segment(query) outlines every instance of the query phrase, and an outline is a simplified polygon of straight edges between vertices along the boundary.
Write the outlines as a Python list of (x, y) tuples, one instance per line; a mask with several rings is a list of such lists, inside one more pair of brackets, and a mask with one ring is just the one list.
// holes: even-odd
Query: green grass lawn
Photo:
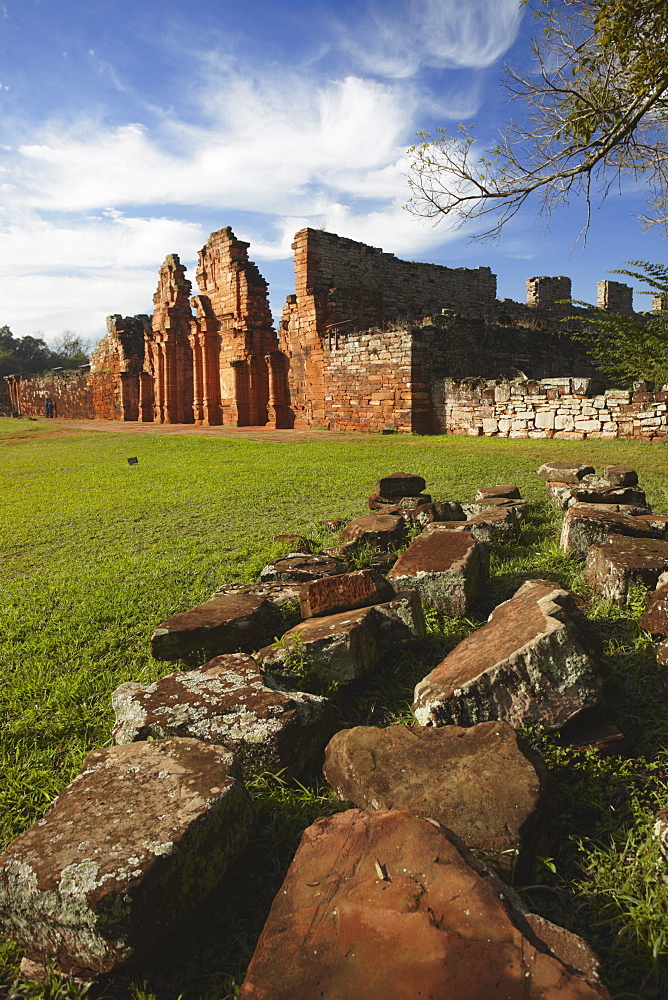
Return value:
[[(541, 461), (563, 459), (635, 466), (655, 511), (668, 514), (668, 446), (626, 442), (584, 442), (397, 436), (273, 443), (210, 437), (133, 435), (97, 432), (43, 437), (45, 422), (0, 419), (0, 559), (2, 587), (0, 642), (0, 849), (44, 812), (52, 798), (72, 779), (89, 749), (109, 744), (112, 722), (110, 692), (125, 679), (148, 682), (174, 669), (149, 658), (148, 637), (159, 620), (203, 601), (222, 583), (253, 580), (266, 562), (281, 551), (271, 543), (274, 533), (301, 533), (324, 545), (333, 538), (317, 526), (319, 519), (360, 515), (378, 476), (399, 470), (423, 475), (434, 499), (470, 500), (477, 486), (514, 481), (532, 505), (524, 545), (496, 551), (487, 605), (506, 597), (527, 576), (548, 576), (587, 596), (578, 565), (557, 549), (559, 519), (544, 504), (544, 485), (534, 474)], [(539, 732), (529, 735), (546, 756), (559, 809), (550, 854), (537, 862), (526, 895), (537, 910), (584, 935), (600, 952), (607, 982), (614, 997), (663, 997), (668, 986), (665, 961), (668, 950), (668, 874), (649, 832), (655, 809), (668, 802), (668, 709), (658, 696), (650, 642), (634, 625), (642, 605), (620, 610), (595, 599), (587, 605), (606, 638), (606, 701), (632, 746), (633, 760), (602, 759), (594, 752), (576, 758)], [(155, 969), (142, 970), (136, 981), (110, 984), (113, 995), (202, 998), (233, 996), (269, 905), (304, 826), (340, 805), (313, 775), (298, 788), (267, 777), (254, 783), (259, 830), (245, 857), (210, 904), (201, 923), (178, 935)], [(430, 639), (421, 658), (405, 656), (359, 686), (341, 707), (341, 725), (409, 720), (412, 687), (475, 622), (430, 616)], [(9, 942), (0, 947), (0, 990), (16, 976), (19, 951)], [(78, 994), (68, 982), (38, 987), (22, 984), (15, 995), (53, 997)]]

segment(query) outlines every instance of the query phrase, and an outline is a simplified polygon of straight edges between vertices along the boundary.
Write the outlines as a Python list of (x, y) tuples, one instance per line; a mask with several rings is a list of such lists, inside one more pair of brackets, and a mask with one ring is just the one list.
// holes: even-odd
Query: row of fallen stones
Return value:
[[(153, 656), (172, 661), (207, 652), (204, 666), (171, 674), (151, 685), (123, 684), (113, 695), (116, 747), (89, 753), (82, 772), (39, 821), (0, 856), (0, 919), (4, 932), (26, 948), (25, 971), (35, 973), (48, 961), (88, 978), (146, 959), (166, 932), (202, 901), (238, 857), (252, 830), (252, 803), (243, 781), (265, 771), (296, 775), (325, 748), (324, 775), (338, 795), (358, 807), (319, 821), (306, 832), (261, 936), (240, 997), (415, 995), (416, 986), (432, 997), (542, 996), (606, 997), (592, 953), (580, 939), (526, 911), (517, 896), (467, 851), (476, 847), (509, 859), (529, 845), (541, 814), (545, 776), (541, 760), (519, 743), (515, 729), (538, 722), (555, 731), (601, 699), (600, 640), (569, 592), (548, 581), (528, 581), (417, 685), (413, 709), (420, 726), (358, 727), (332, 734), (336, 693), (386, 659), (420, 643), (425, 634), (423, 605), (453, 616), (469, 611), (489, 575), (489, 544), (518, 537), (525, 506), (515, 486), (481, 489), (471, 504), (433, 502), (421, 477), (398, 474), (380, 479), (368, 503), (372, 511), (342, 528), (339, 545), (318, 554), (296, 551), (264, 568), (259, 584), (223, 586), (207, 603), (162, 622), (151, 638)], [(376, 566), (351, 573), (345, 560), (363, 544), (377, 550)], [(285, 633), (283, 609), (298, 599), (302, 621)], [(389, 550), (415, 525), (423, 529), (397, 559)]]

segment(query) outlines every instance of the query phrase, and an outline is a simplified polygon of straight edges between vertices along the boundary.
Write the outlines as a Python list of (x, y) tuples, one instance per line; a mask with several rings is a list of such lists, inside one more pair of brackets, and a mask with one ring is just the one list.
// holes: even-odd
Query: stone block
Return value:
[(521, 500), (521, 495), (519, 489), (515, 484), (503, 484), (501, 485), (486, 487), (480, 487), (476, 492), (474, 499), (476, 501), (498, 498), (510, 500)]
[(483, 514), (487, 514), (496, 509), (501, 509), (506, 510), (513, 509), (519, 521), (524, 517), (526, 510), (526, 502), (522, 500), (510, 499), (499, 497), (490, 497), (486, 498), (477, 499), (472, 502), (461, 504), (467, 518), (473, 518)]
[(638, 476), (636, 471), (631, 467), (623, 465), (610, 465), (605, 467), (604, 472), (604, 476), (610, 485), (624, 487), (638, 485)]
[(601, 543), (610, 535), (623, 535), (635, 538), (657, 538), (658, 534), (655, 528), (640, 518), (612, 511), (608, 512), (600, 507), (588, 504), (576, 504), (568, 509), (564, 518), (560, 542), (563, 551), (573, 554), (580, 558), (585, 558), (591, 546)]
[(569, 506), (572, 500), (571, 491), (572, 487), (570, 484), (553, 481), (546, 481), (546, 495), (547, 499), (561, 509), (566, 510)]
[(596, 476), (592, 477), (584, 477), (580, 485), (572, 488), (571, 493), (574, 502), (581, 503), (606, 503), (623, 504), (646, 505), (646, 496), (642, 490), (633, 486), (621, 487), (609, 485), (605, 479)]
[(668, 637), (668, 573), (662, 573), (657, 581), (656, 590), (649, 595), (647, 609), (639, 620), (638, 625), (655, 636)]
[(507, 723), (494, 721), (467, 728), (448, 726), (439, 728), (396, 725), (388, 728), (358, 727), (337, 732), (326, 747), (324, 776), (340, 798), (364, 809), (401, 809), (426, 818), (430, 817), (454, 831), (468, 846), (498, 853), (519, 851), (525, 829), (531, 826), (541, 795), (541, 781), (533, 760), (529, 759), (518, 744), (516, 733)]
[(668, 516), (652, 514), (647, 507), (643, 512), (638, 508), (632, 508), (628, 511), (633, 513), (639, 521), (653, 529), (654, 537), (668, 539)]
[(203, 648), (211, 655), (229, 652), (251, 651), (264, 645), (282, 624), (282, 618), (275, 605), (261, 596), (236, 593), (216, 597), (186, 612), (176, 614), (164, 621), (153, 631), (150, 642), (152, 657), (161, 660), (177, 660)]
[(568, 462), (549, 462), (540, 466), (536, 473), (539, 478), (549, 482), (554, 481), (561, 483), (572, 483), (577, 484), (584, 476), (595, 473), (594, 467), (585, 464)]
[(550, 410), (548, 411), (540, 411), (536, 413), (535, 422), (536, 427), (542, 429), (546, 430), (555, 428), (555, 410)]
[(242, 654), (227, 654), (215, 658), (199, 669), (169, 675), (149, 685), (130, 682), (120, 685), (111, 697), (116, 719), (113, 737), (118, 745), (142, 740), (186, 737), (221, 746), (234, 753), (242, 779), (247, 780), (267, 771), (274, 773), (284, 770), (287, 777), (299, 774), (306, 764), (321, 751), (328, 739), (333, 723), (333, 707), (327, 699), (298, 691), (281, 691), (271, 678), (262, 674), (253, 658)]
[(380, 603), (393, 599), (395, 592), (392, 586), (376, 568), (371, 568), (325, 578), (302, 585), (300, 596), (300, 611), (304, 619), (334, 614)]
[(425, 607), (432, 607), (454, 616), (462, 616), (477, 599), (480, 589), (487, 581), (489, 574), (489, 551), (487, 546), (473, 538), (470, 534), (452, 531), (445, 525), (434, 524), (425, 529), (401, 555), (387, 576), (396, 590), (417, 590)]
[(212, 599), (227, 595), (244, 594), (264, 598), (279, 608), (283, 608), (287, 604), (299, 601), (300, 585), (276, 581), (265, 583), (235, 584), (225, 584), (218, 588), (212, 595)]
[(406, 528), (405, 522), (400, 515), (380, 514), (363, 515), (349, 522), (340, 534), (340, 541), (345, 544), (352, 543), (359, 545), (367, 544), (386, 552), (390, 547), (400, 544), (404, 536)]
[(409, 496), (416, 496), (424, 491), (426, 484), (424, 479), (418, 475), (396, 472), (377, 480), (375, 488), (375, 493), (387, 499), (394, 499)]
[(486, 512), (464, 521), (445, 522), (442, 526), (454, 531), (467, 532), (479, 541), (491, 545), (497, 542), (511, 544), (518, 541), (521, 537), (521, 530), (517, 515), (513, 508), (489, 508)]
[(538, 723), (548, 729), (557, 729), (583, 709), (599, 703), (602, 683), (596, 658), (600, 651), (598, 636), (578, 608), (571, 593), (548, 581), (529, 580), (509, 600), (495, 608), (488, 622), (457, 645), (439, 665), (416, 686), (413, 710), (421, 725), (471, 725), (500, 718), (517, 729)]
[(393, 600), (385, 603), (325, 617), (308, 619), (284, 634), (281, 640), (259, 651), (257, 658), (263, 670), (270, 671), (283, 682), (307, 690), (330, 692), (350, 683), (373, 668), (388, 651), (411, 645), (425, 634), (424, 618), (418, 594), (414, 593), (398, 593)]
[(44, 817), (16, 839), (0, 857), (0, 929), (25, 949), (28, 960), (44, 965), (53, 960), (61, 970), (86, 978), (111, 971), (118, 965), (146, 960), (162, 937), (202, 902), (246, 844), (251, 828), (251, 800), (243, 785), (234, 778), (233, 756), (222, 748), (189, 739), (171, 739), (118, 746), (91, 752), (84, 761), (82, 773), (60, 794)]
[(628, 602), (632, 586), (639, 583), (653, 590), (661, 574), (668, 569), (668, 541), (649, 538), (628, 537), (620, 535), (611, 535), (600, 543), (591, 547), (587, 556), (584, 575), (586, 583), (599, 595), (618, 604), (624, 604)]
[(283, 583), (291, 583), (300, 584), (326, 576), (332, 576), (345, 572), (347, 568), (346, 562), (342, 559), (338, 559), (326, 554), (316, 554), (292, 553), (267, 565), (260, 573), (260, 578), (263, 583), (275, 581)]
[(393, 514), (400, 514), (404, 511), (410, 510), (414, 510), (419, 507), (431, 503), (432, 499), (431, 495), (423, 493), (415, 496), (405, 496), (398, 498), (387, 499), (377, 494), (373, 494), (369, 496), (367, 504), (370, 510)]
[(431, 1000), (547, 1000), (547, 996), (568, 1000), (611, 1000), (599, 980), (597, 959), (582, 939), (533, 914), (528, 914), (516, 894), (469, 852), (458, 838), (433, 820), (422, 819), (403, 811), (349, 811), (320, 819), (306, 830), (281, 889), (276, 896), (237, 1000), (290, 1000), (321, 997), (337, 1000), (384, 998), (414, 1000), (418, 995)]

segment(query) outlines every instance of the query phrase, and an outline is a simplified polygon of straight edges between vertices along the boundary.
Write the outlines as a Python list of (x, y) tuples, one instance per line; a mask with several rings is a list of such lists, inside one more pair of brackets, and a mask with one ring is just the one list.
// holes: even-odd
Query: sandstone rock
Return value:
[(425, 527), (429, 524), (436, 522), (461, 521), (465, 520), (465, 514), (460, 504), (453, 501), (441, 502), (437, 501), (430, 504), (417, 508), (412, 514), (411, 523)]
[(620, 535), (611, 535), (600, 543), (591, 547), (587, 556), (584, 573), (585, 581), (599, 595), (619, 604), (627, 603), (633, 584), (642, 584), (650, 589), (654, 588), (661, 573), (668, 569), (668, 541), (648, 538), (632, 538)]
[(584, 708), (595, 705), (600, 699), (602, 682), (595, 658), (600, 651), (600, 641), (569, 592), (548, 581), (529, 580), (509, 600), (495, 608), (488, 622), (457, 645), (439, 665), (416, 686), (413, 708), (416, 717), (422, 725), (468, 725), (499, 718), (518, 729), (538, 722), (549, 729), (557, 729)]
[(300, 608), (303, 619), (317, 617), (368, 606), (393, 599), (395, 595), (394, 588), (382, 575), (378, 569), (372, 568), (325, 578), (302, 585), (300, 596)]
[(285, 682), (309, 690), (332, 691), (355, 680), (374, 667), (387, 651), (411, 644), (425, 635), (424, 619), (418, 595), (414, 593), (399, 594), (390, 602), (320, 618), (311, 618), (285, 633), (280, 641), (261, 650), (256, 656), (263, 669), (271, 672)]
[(636, 471), (631, 467), (623, 465), (610, 465), (605, 467), (604, 472), (604, 477), (611, 485), (624, 487), (637, 485), (638, 481), (638, 476)]
[(191, 739), (172, 739), (95, 750), (86, 757), (82, 773), (58, 796), (48, 813), (14, 841), (0, 857), (0, 929), (25, 948), (29, 961), (42, 963), (54, 960), (62, 971), (89, 976), (108, 972), (120, 964), (144, 960), (162, 936), (193, 910), (214, 887), (245, 845), (251, 826), (251, 802), (245, 788), (234, 778), (233, 757), (226, 750)]
[(414, 496), (408, 496), (397, 498), (387, 498), (383, 497), (379, 494), (371, 494), (368, 499), (368, 506), (370, 510), (379, 511), (386, 513), (399, 514), (404, 511), (411, 511), (432, 502), (432, 496), (424, 493)]
[(314, 554), (292, 553), (268, 565), (261, 571), (260, 576), (262, 582), (278, 581), (285, 583), (303, 583), (326, 576), (331, 576), (345, 572), (347, 567), (345, 561), (325, 554)]
[(646, 505), (646, 497), (644, 492), (637, 487), (633, 486), (622, 487), (609, 485), (606, 481), (597, 477), (584, 477), (580, 484), (571, 489), (572, 501), (578, 503), (608, 503), (617, 504)]
[(498, 497), (492, 497), (462, 504), (462, 507), (468, 519), (489, 513), (493, 509), (513, 510), (520, 521), (524, 517), (526, 510), (526, 502)]
[(400, 472), (396, 472), (388, 476), (384, 477), (377, 480), (374, 492), (384, 498), (392, 499), (409, 496), (416, 496), (424, 491), (426, 484), (425, 480), (420, 476)]
[(150, 685), (129, 682), (118, 687), (111, 697), (116, 719), (113, 736), (116, 743), (125, 744), (139, 740), (187, 737), (222, 746), (234, 753), (242, 777), (246, 780), (266, 771), (276, 773), (283, 769), (288, 777), (300, 773), (308, 762), (322, 750), (329, 736), (333, 722), (333, 709), (330, 702), (316, 695), (278, 689), (276, 682), (262, 674), (253, 658), (242, 654), (227, 654), (215, 658), (199, 669), (169, 675)]
[(324, 772), (325, 777), (339, 797), (365, 809), (401, 809), (426, 818), (431, 817), (453, 830), (468, 846), (492, 852), (515, 852), (520, 846), (523, 831), (534, 815), (541, 794), (541, 781), (535, 767), (518, 745), (516, 732), (507, 724), (496, 720), (468, 728), (446, 726), (441, 728), (394, 726), (385, 729), (358, 727), (337, 732), (327, 745)]
[(490, 487), (482, 487), (477, 490), (474, 499), (475, 501), (494, 498), (517, 499), (521, 499), (521, 495), (517, 486), (512, 484), (503, 484)]
[(405, 524), (400, 516), (380, 513), (363, 515), (352, 520), (340, 533), (340, 542), (345, 543), (354, 543), (358, 545), (368, 544), (374, 547), (385, 551), (394, 545), (400, 544), (405, 534)]
[(179, 659), (202, 648), (212, 654), (242, 651), (251, 651), (260, 647), (280, 628), (281, 619), (275, 605), (261, 597), (250, 594), (227, 594), (212, 599), (186, 612), (176, 614), (161, 623), (153, 632), (151, 638), (151, 653), (154, 658), (164, 660)]
[(668, 573), (662, 573), (658, 579), (656, 589), (649, 597), (647, 609), (640, 618), (638, 623), (640, 627), (654, 635), (664, 637), (668, 636)]
[(399, 811), (367, 812), (352, 810), (320, 819), (307, 829), (259, 940), (238, 1000), (290, 1000), (325, 997), (329, 1000), (417, 1000), (549, 1000), (609, 1000), (609, 993), (598, 981), (596, 957), (581, 939), (524, 911), (517, 895), (471, 855), (456, 836), (436, 823)]
[(211, 598), (234, 594), (247, 594), (263, 598), (280, 608), (292, 602), (299, 603), (300, 585), (281, 582), (270, 582), (266, 583), (232, 584), (221, 585)]
[(572, 499), (571, 490), (573, 485), (556, 481), (546, 481), (546, 496), (548, 500), (553, 503), (561, 509), (565, 510), (570, 506)]
[(656, 531), (651, 525), (639, 518), (613, 512), (609, 513), (597, 507), (593, 509), (587, 504), (578, 504), (569, 508), (564, 518), (560, 542), (562, 550), (584, 559), (591, 546), (599, 544), (611, 535), (623, 535), (636, 538), (656, 538)]
[(639, 512), (637, 515), (638, 520), (652, 528), (654, 532), (654, 537), (668, 539), (668, 516), (653, 514), (649, 512)]
[(434, 524), (423, 531), (400, 556), (397, 562), (388, 574), (388, 578), (396, 590), (413, 589), (418, 591), (424, 605), (439, 609), (450, 615), (462, 616), (475, 601), (483, 584), (487, 582), (489, 571), (489, 552), (487, 546), (479, 542), (469, 534), (452, 531), (446, 526)]
[(548, 482), (571, 483), (577, 484), (585, 476), (595, 473), (595, 469), (590, 465), (568, 462), (550, 462), (542, 465), (537, 471), (537, 476), (542, 479)]

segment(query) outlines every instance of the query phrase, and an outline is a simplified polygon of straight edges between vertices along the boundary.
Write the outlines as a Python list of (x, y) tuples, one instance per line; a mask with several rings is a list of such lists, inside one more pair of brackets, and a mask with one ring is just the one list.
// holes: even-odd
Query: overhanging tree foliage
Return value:
[[(584, 328), (580, 331), (571, 331), (569, 335), (583, 344), (597, 366), (616, 382), (626, 386), (636, 380), (642, 379), (651, 381), (659, 388), (668, 383), (668, 308), (656, 310), (641, 318), (611, 314), (605, 310), (589, 305), (590, 316), (580, 317)], [(655, 294), (668, 307), (668, 267), (643, 261), (631, 261), (629, 265), (637, 270), (622, 269), (612, 272), (630, 276), (649, 286), (649, 290), (640, 294)]]
[(413, 156), (409, 181), (413, 192), (408, 207), (413, 213), (429, 219), (444, 215), (460, 225), (473, 220), (484, 223), (478, 237), (496, 238), (505, 223), (533, 197), (545, 216), (576, 194), (584, 195), (589, 210), (593, 190), (604, 196), (613, 182), (628, 175), (647, 187), (649, 212), (643, 220), (668, 228), (668, 0), (534, 0), (529, 5), (545, 30), (533, 43), (536, 72), (522, 73), (506, 67), (504, 84), (512, 100), (522, 103), (528, 111), (519, 122), (510, 122), (493, 150), (481, 155), (471, 126), (460, 125), (455, 135), (442, 128), (434, 135), (420, 133), (422, 141), (410, 150)]

